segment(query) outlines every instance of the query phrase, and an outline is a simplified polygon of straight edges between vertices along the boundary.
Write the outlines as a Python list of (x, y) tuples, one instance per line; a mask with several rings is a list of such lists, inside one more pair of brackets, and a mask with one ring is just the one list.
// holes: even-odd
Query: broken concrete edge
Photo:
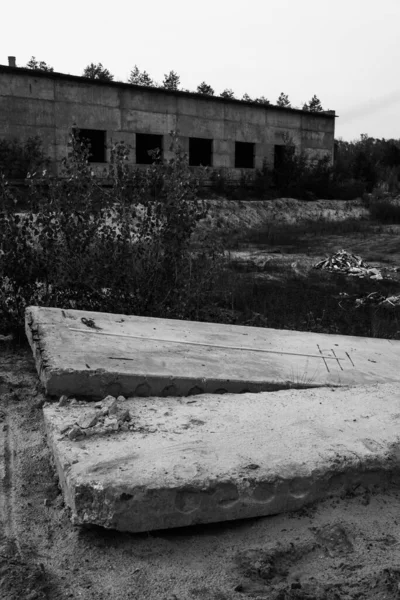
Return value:
[[(323, 387), (340, 387), (333, 384), (328, 385), (311, 382), (307, 383), (299, 382), (288, 379), (275, 382), (232, 379), (223, 381), (212, 378), (208, 379), (200, 378), (164, 376), (149, 373), (144, 374), (109, 372), (104, 369), (57, 369), (52, 367), (50, 354), (47, 350), (45, 332), (40, 331), (40, 324), (34, 316), (41, 308), (32, 306), (26, 308), (25, 317), (25, 331), (35, 359), (39, 378), (45, 389), (46, 394), (54, 399), (64, 395), (98, 400), (107, 396), (144, 397), (154, 396), (165, 397), (189, 396), (207, 393), (215, 394), (236, 393), (249, 393), (272, 392), (284, 389), (305, 389)], [(76, 394), (76, 389), (82, 389), (82, 394)]]
[[(55, 433), (47, 424), (47, 432), (65, 502), (71, 512), (71, 522), (78, 526), (97, 525), (105, 528), (138, 533), (207, 523), (220, 522), (246, 518), (264, 517), (297, 511), (329, 498), (342, 498), (353, 494), (359, 488), (376, 491), (400, 485), (400, 462), (386, 458), (372, 458), (362, 463), (357, 458), (344, 460), (339, 467), (336, 461), (331, 468), (314, 470), (310, 473), (294, 475), (289, 478), (274, 477), (269, 481), (259, 481), (254, 477), (241, 484), (234, 484), (228, 473), (225, 480), (212, 481), (208, 480), (194, 484), (187, 483), (163, 490), (130, 484), (116, 486), (99, 484), (94, 478), (92, 482), (71, 476), (71, 469), (61, 464), (54, 438)], [(145, 507), (145, 516), (134, 506)]]
[(39, 325), (34, 326), (34, 316), (33, 312), (36, 307), (27, 307), (25, 311), (25, 333), (29, 344), (32, 350), (40, 380), (46, 389), (46, 379), (45, 372), (48, 359), (44, 355), (45, 350), (41, 342), (39, 334)]
[[(69, 373), (65, 372), (58, 372), (54, 370), (50, 373), (44, 367), (40, 369), (40, 378), (49, 396), (56, 397), (65, 394), (87, 399), (98, 400), (108, 395), (117, 396), (122, 395), (126, 397), (148, 397), (152, 396), (165, 397), (192, 396), (200, 394), (252, 393), (271, 392), (287, 389), (304, 389), (322, 387), (340, 387), (332, 385), (326, 386), (320, 384), (299, 384), (287, 380), (279, 383), (233, 380), (221, 382), (215, 379), (206, 379), (190, 378), (179, 376), (179, 387), (175, 382), (175, 377), (147, 374), (146, 376), (121, 373), (109, 373), (104, 370), (75, 370)], [(73, 392), (77, 388), (77, 379), (85, 393), (80, 395)]]
[(171, 398), (129, 399), (120, 404), (130, 410), (133, 429), (127, 432), (115, 430), (100, 437), (95, 430), (79, 441), (67, 437), (63, 432), (66, 424), (78, 419), (89, 419), (93, 413), (92, 402), (73, 407), (48, 405), (44, 412), (46, 432), (52, 449), (66, 503), (71, 510), (73, 521), (80, 525), (93, 524), (123, 531), (138, 532), (230, 520), (265, 516), (294, 511), (328, 498), (341, 497), (362, 487), (372, 491), (400, 484), (400, 439), (398, 431), (398, 386), (387, 384), (369, 387), (343, 388), (335, 392), (326, 390), (283, 391), (272, 394), (224, 395), (210, 403), (211, 397), (201, 396), (195, 399)]

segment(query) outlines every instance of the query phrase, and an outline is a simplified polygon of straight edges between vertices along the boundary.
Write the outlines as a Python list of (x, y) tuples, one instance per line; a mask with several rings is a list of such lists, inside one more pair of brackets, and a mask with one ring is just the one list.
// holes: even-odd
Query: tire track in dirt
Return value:
[(13, 477), (16, 453), (17, 450), (15, 446), (16, 441), (16, 437), (13, 433), (14, 428), (10, 417), (10, 413), (7, 406), (3, 407), (3, 402), (0, 406), (0, 414), (4, 415), (2, 420), (3, 424), (1, 434), (1, 459), (0, 502), (1, 526), (1, 534), (8, 544), (15, 547), (18, 553), (20, 558), (22, 558), (21, 546), (19, 541), (15, 524), (15, 517), (13, 509), (13, 498), (14, 494)]
[[(31, 380), (22, 378), (18, 375), (19, 371), (18, 357), (13, 355), (9, 362), (13, 369), (4, 377), (0, 376), (0, 599), (5, 600), (44, 600), (48, 598), (48, 578), (43, 565), (34, 559), (34, 548), (29, 540), (30, 523), (28, 519), (21, 520), (18, 510), (21, 506), (20, 493), (20, 465), (22, 454), (24, 438), (21, 438), (20, 419), (21, 408), (25, 408), (23, 401), (24, 388), (32, 389)], [(1, 367), (6, 367), (8, 361), (1, 361)]]

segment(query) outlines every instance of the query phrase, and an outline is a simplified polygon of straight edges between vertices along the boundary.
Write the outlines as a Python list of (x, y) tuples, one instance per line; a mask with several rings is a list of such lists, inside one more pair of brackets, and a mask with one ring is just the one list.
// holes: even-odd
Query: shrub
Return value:
[(268, 166), (267, 160), (264, 157), (263, 162), (261, 169), (256, 169), (254, 181), (254, 193), (256, 197), (261, 199), (273, 197), (274, 195), (274, 185), (273, 172)]
[(370, 195), (369, 200), (369, 209), (371, 217), (385, 223), (400, 223), (400, 197), (394, 198), (386, 193), (375, 192)]
[(187, 158), (179, 146), (176, 136), (172, 134), (173, 158), (165, 163), (157, 162), (145, 170), (132, 170), (129, 166), (129, 148), (120, 142), (111, 149), (111, 162), (107, 175), (111, 188), (103, 188), (93, 174), (84, 143), (76, 139), (71, 140), (69, 156), (64, 160), (62, 178), (32, 181), (30, 191), (31, 208), (23, 215), (18, 215), (5, 204), (1, 207), (3, 236), (0, 242), (0, 312), (4, 325), (15, 329), (22, 325), (25, 306), (29, 304), (97, 310), (108, 312), (195, 319), (200, 306), (205, 303), (219, 265), (220, 253), (206, 238), (196, 251), (191, 244), (192, 234), (199, 220), (205, 217), (208, 206), (197, 198), (198, 180), (189, 169)]
[(230, 174), (222, 169), (213, 169), (211, 172), (209, 177), (210, 181), (210, 188), (215, 194), (228, 196), (231, 190), (234, 186)]
[(37, 136), (29, 138), (24, 142), (14, 139), (0, 139), (0, 175), (2, 175), (7, 179), (25, 179), (31, 174), (48, 167), (49, 163), (49, 159), (45, 155), (42, 146), (41, 138)]

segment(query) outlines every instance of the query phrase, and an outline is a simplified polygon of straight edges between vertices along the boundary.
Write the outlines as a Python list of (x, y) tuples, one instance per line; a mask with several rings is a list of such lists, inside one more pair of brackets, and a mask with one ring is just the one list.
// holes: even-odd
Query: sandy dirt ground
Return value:
[(356, 489), (353, 494), (338, 500), (328, 499), (299, 513), (213, 525), (133, 535), (93, 528), (80, 529), (72, 525), (61, 495), (44, 432), (42, 408), (44, 400), (29, 348), (14, 350), (7, 341), (0, 343), (0, 516), (0, 599), (5, 600), (62, 600), (68, 598), (90, 600), (118, 599), (159, 600), (236, 600), (248, 598), (279, 600), (301, 600), (394, 599), (400, 597), (400, 489)]

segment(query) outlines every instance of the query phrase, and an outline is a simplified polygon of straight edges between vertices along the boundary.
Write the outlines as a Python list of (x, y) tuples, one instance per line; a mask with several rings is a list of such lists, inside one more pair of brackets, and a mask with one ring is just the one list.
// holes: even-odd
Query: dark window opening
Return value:
[[(163, 145), (163, 135), (145, 134), (136, 134), (136, 164), (152, 164), (158, 159), (162, 159)], [(158, 152), (158, 154), (154, 154)]]
[(212, 139), (196, 138), (189, 138), (189, 166), (212, 166)]
[(274, 169), (279, 169), (283, 164), (285, 160), (285, 152), (286, 146), (284, 145), (275, 145), (274, 150)]
[(73, 129), (73, 136), (87, 145), (89, 151), (88, 162), (97, 162), (102, 163), (106, 162), (106, 131), (101, 130), (83, 129)]
[(254, 168), (254, 150), (255, 144), (253, 143), (239, 142), (235, 142), (235, 168)]

